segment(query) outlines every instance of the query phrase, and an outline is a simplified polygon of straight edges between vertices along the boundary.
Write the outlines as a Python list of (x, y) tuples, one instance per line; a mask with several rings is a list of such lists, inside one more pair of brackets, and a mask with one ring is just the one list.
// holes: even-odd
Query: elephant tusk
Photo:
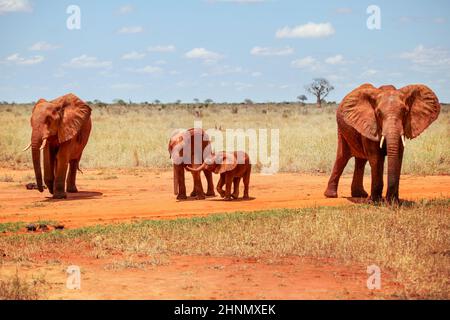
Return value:
[(30, 143), (29, 145), (22, 150), (24, 152), (28, 150), (28, 148), (29, 150), (32, 144)]
[(401, 135), (401, 136), (403, 147), (406, 147), (406, 140), (404, 135)]
[(383, 146), (383, 145), (385, 137), (383, 135), (381, 138), (380, 145), (380, 150)]
[(44, 139), (40, 148), (40, 150), (43, 150), (45, 147), (47, 143), (47, 139)]

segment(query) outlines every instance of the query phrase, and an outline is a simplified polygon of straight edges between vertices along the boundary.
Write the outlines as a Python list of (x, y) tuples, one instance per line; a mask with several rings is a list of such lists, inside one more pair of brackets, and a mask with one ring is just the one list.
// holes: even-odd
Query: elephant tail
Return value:
[(78, 160), (77, 165), (77, 171), (78, 171), (83, 174), (85, 173), (80, 169), (79, 162)]

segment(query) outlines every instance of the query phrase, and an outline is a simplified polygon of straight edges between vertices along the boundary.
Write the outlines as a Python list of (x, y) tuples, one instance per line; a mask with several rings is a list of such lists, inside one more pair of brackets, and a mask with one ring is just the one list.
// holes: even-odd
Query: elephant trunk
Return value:
[(194, 172), (199, 172), (203, 171), (206, 167), (207, 165), (205, 161), (201, 166), (197, 168), (193, 168), (188, 166), (185, 168), (189, 171)]
[(386, 136), (387, 147), (388, 169), (388, 182), (386, 199), (389, 203), (393, 202), (397, 202), (399, 197), (399, 183), (400, 179), (401, 169), (403, 150), (403, 146), (401, 142), (400, 134), (394, 133)]
[(41, 135), (33, 131), (31, 144), (32, 152), (32, 156), (33, 164), (35, 175), (37, 186), (39, 191), (42, 192), (44, 191), (43, 185), (43, 181), (41, 168), (40, 153), (40, 148), (43, 140)]

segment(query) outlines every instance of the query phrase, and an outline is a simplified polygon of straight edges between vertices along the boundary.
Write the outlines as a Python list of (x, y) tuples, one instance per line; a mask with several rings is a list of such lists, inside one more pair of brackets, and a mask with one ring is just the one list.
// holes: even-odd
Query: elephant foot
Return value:
[(206, 194), (206, 196), (215, 196), (216, 195), (214, 191), (208, 191)]
[(179, 200), (186, 200), (187, 198), (188, 197), (184, 194), (178, 194), (176, 199)]
[(224, 201), (231, 201), (232, 199), (232, 197), (230, 196), (225, 196), (224, 199)]
[(238, 199), (239, 195), (237, 194), (233, 194), (230, 196), (234, 199)]
[(53, 199), (65, 199), (67, 198), (67, 194), (64, 192), (57, 192), (53, 194)]
[(198, 194), (196, 197), (197, 200), (204, 200), (206, 198), (205, 194)]
[(248, 194), (244, 194), (243, 199), (245, 200), (249, 200), (250, 198)]
[(198, 194), (194, 191), (193, 190), (190, 194), (190, 197), (196, 197), (197, 195)]
[(357, 198), (366, 198), (368, 197), (368, 193), (363, 189), (359, 190), (351, 190), (353, 191), (351, 193), (352, 197)]
[(338, 196), (337, 191), (335, 190), (328, 190), (328, 189), (324, 192), (324, 196), (328, 198), (337, 198)]
[(382, 196), (380, 195), (372, 195), (370, 196), (370, 200), (372, 203), (376, 203), (376, 204), (381, 202), (382, 200)]
[(77, 187), (75, 186), (68, 186), (67, 188), (67, 192), (72, 193), (77, 193), (78, 191)]
[(221, 198), (224, 198), (225, 196), (225, 192), (223, 191), (218, 191), (219, 194)]

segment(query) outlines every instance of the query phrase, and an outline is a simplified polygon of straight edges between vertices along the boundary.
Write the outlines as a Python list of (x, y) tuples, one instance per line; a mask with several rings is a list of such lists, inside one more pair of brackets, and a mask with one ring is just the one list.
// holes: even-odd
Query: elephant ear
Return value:
[(216, 165), (215, 172), (217, 174), (221, 174), (235, 169), (237, 165), (237, 160), (235, 156), (231, 153), (221, 152), (216, 155), (215, 161), (217, 166)]
[(405, 126), (405, 134), (410, 140), (420, 135), (432, 122), (436, 120), (440, 112), (440, 104), (436, 95), (431, 89), (424, 85), (410, 85), (399, 89), (405, 95), (405, 103), (409, 108), (409, 112), (406, 119)]
[(380, 139), (376, 116), (375, 115), (376, 100), (380, 90), (369, 84), (364, 84), (351, 92), (344, 98), (339, 107), (341, 113), (345, 122), (357, 130), (361, 134), (367, 138), (374, 141), (379, 141)]
[(53, 101), (55, 103), (61, 108), (62, 119), (58, 131), (58, 139), (60, 144), (71, 139), (79, 132), (81, 128), (84, 124), (89, 118), (91, 114), (91, 108), (83, 101), (79, 98), (72, 94), (69, 94), (64, 96)]

